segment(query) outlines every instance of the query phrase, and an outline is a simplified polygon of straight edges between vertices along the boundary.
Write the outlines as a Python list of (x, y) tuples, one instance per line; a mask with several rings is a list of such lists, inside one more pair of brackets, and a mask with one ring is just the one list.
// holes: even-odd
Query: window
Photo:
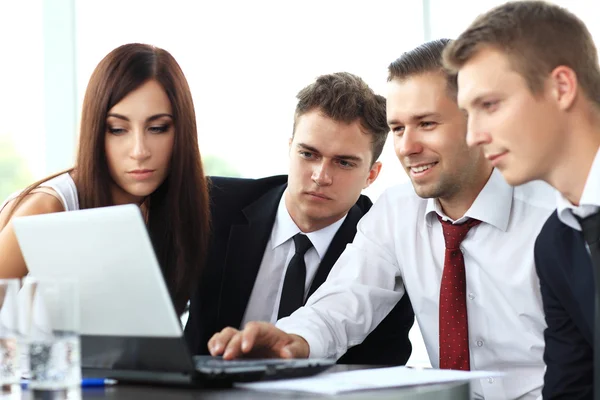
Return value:
[[(339, 71), (349, 71), (360, 76), (379, 93), (384, 94), (387, 66), (404, 51), (422, 42), (422, 6), (417, 2), (379, 1), (370, 3), (367, 8), (362, 1), (318, 0), (283, 2), (274, 0), (205, 2), (173, 1), (166, 8), (163, 2), (82, 0), (77, 2), (77, 84), (80, 104), (91, 72), (101, 58), (118, 45), (130, 42), (150, 43), (167, 49), (179, 62), (191, 86), (197, 113), (200, 147), (209, 174), (222, 172), (247, 177), (260, 177), (287, 172), (287, 147), (292, 127), (296, 93), (319, 75)], [(389, 145), (382, 158), (385, 164), (381, 176), (371, 190), (378, 193), (389, 185), (406, 179)]]
[(0, 42), (2, 46), (3, 60), (0, 64), (0, 115), (2, 122), (0, 129), (0, 204), (9, 194), (22, 188), (31, 183), (34, 178), (41, 177), (45, 172), (45, 127), (42, 16), (42, 0), (26, 2), (0, 2), (0, 15), (6, 16), (0, 26)]

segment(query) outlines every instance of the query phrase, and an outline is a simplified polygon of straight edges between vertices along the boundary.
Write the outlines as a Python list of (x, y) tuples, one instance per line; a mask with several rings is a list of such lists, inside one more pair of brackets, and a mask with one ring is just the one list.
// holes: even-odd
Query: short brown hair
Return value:
[(397, 59), (388, 66), (388, 82), (394, 79), (402, 80), (412, 76), (431, 72), (443, 74), (447, 79), (449, 95), (456, 100), (457, 90), (457, 82), (456, 75), (445, 69), (443, 64), (442, 55), (444, 50), (451, 41), (448, 39), (438, 39), (423, 44), (409, 51), (404, 53)]
[(572, 69), (577, 76), (579, 84), (587, 96), (600, 105), (600, 72), (597, 51), (591, 35), (583, 22), (572, 13), (561, 7), (541, 1), (521, 1), (506, 3), (478, 17), (444, 52), (444, 65), (456, 72), (483, 47), (491, 47), (506, 53), (513, 68), (524, 77), (530, 90), (535, 94), (540, 93), (547, 75), (558, 66), (564, 65)]
[(358, 120), (366, 133), (372, 136), (372, 165), (379, 157), (383, 149), (389, 130), (386, 117), (386, 101), (384, 97), (376, 94), (360, 77), (346, 72), (337, 73), (319, 76), (315, 82), (302, 89), (297, 95), (298, 103), (295, 111), (294, 122), (294, 133), (299, 117), (313, 110), (318, 110), (333, 120), (350, 124)]

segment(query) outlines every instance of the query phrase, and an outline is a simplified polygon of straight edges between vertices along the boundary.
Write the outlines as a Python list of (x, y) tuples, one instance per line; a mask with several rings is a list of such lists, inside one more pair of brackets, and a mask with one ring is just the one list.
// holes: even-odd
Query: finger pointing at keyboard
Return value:
[(245, 330), (240, 331), (229, 327), (224, 329), (220, 332), (213, 335), (208, 344), (209, 352), (214, 356), (223, 355), (223, 358), (229, 360), (242, 357), (263, 358), (307, 358), (309, 355), (309, 345), (303, 338), (297, 335), (291, 335), (286, 333), (269, 323), (263, 322), (251, 322), (246, 325)]

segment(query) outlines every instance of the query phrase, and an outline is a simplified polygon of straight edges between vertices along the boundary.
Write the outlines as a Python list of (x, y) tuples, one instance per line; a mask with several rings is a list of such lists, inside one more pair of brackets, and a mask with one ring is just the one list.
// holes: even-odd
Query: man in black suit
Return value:
[[(207, 343), (213, 334), (228, 326), (242, 328), (247, 321), (275, 321), (288, 315), (303, 304), (324, 281), (338, 257), (355, 236), (357, 223), (372, 205), (371, 201), (359, 193), (377, 178), (382, 164), (377, 160), (383, 148), (388, 132), (385, 99), (372, 91), (360, 78), (347, 72), (322, 76), (298, 93), (293, 132), (289, 144), (289, 176), (275, 176), (257, 180), (213, 177), (211, 183), (212, 240), (206, 270), (192, 300), (185, 334), (193, 354), (208, 354)], [(351, 348), (339, 361), (343, 363), (391, 365), (404, 365), (412, 352), (408, 333), (415, 319), (409, 299), (405, 296), (363, 343)]]
[(540, 283), (546, 321), (544, 361), (547, 365), (543, 393), (543, 398), (591, 399), (596, 385), (595, 398), (600, 399), (600, 370), (594, 371), (594, 364), (600, 361), (600, 347), (593, 345), (600, 340), (598, 305), (594, 306), (595, 290), (599, 290), (598, 237), (590, 241), (591, 224), (598, 223), (600, 200), (600, 73), (597, 50), (589, 32), (581, 20), (566, 10), (546, 2), (526, 1), (505, 4), (479, 17), (450, 47), (445, 55), (447, 66), (458, 72), (459, 104), (469, 113), (468, 144), (483, 146), (485, 155), (502, 173), (509, 184), (516, 185), (538, 179), (547, 182), (559, 191), (558, 208), (548, 219), (537, 239), (535, 247), (535, 261)]

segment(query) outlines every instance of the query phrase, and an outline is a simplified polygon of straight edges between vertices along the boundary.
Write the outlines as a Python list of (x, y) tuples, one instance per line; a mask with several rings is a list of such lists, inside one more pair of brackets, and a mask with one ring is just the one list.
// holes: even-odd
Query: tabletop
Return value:
[[(1, 400), (25, 399), (48, 400), (110, 399), (114, 400), (135, 399), (156, 400), (160, 399), (187, 400), (205, 399), (212, 400), (222, 399), (245, 400), (257, 399), (261, 400), (280, 399), (319, 399), (332, 398), (330, 396), (307, 393), (291, 392), (266, 392), (235, 388), (216, 389), (172, 387), (145, 385), (120, 384), (103, 388), (88, 388), (68, 391), (46, 392), (24, 391), (20, 393), (6, 393), (0, 397)], [(450, 400), (470, 399), (470, 387), (468, 382), (455, 382), (443, 384), (423, 385), (409, 387), (384, 389), (353, 392), (342, 394), (334, 397), (346, 400), (362, 399), (385, 400), (389, 399), (418, 400)], [(369, 368), (366, 366), (337, 365), (329, 369), (326, 373)]]

